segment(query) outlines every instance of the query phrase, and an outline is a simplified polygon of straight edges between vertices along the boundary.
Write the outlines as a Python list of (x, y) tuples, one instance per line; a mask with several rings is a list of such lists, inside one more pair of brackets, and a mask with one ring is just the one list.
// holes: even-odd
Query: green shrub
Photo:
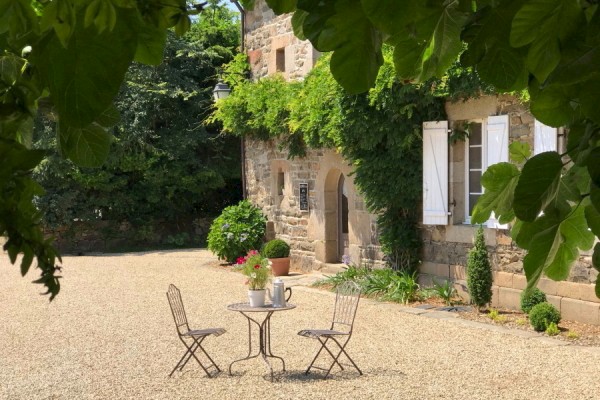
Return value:
[(266, 219), (259, 208), (244, 200), (235, 206), (230, 206), (225, 208), (220, 216), (215, 219), (210, 228), (208, 236), (208, 248), (221, 259), (225, 259), (227, 262), (232, 263), (239, 257), (245, 256), (249, 250), (260, 248), (265, 232)]
[(524, 290), (521, 294), (520, 303), (521, 309), (524, 313), (528, 314), (534, 306), (541, 303), (546, 302), (547, 298), (544, 292), (537, 288), (535, 288), (529, 292)]
[(261, 252), (262, 255), (268, 258), (284, 258), (289, 257), (290, 251), (290, 246), (284, 241), (280, 239), (273, 239), (265, 244)]
[(467, 284), (472, 303), (479, 307), (485, 306), (491, 301), (492, 293), (492, 272), (485, 243), (483, 229), (481, 226), (477, 229), (474, 247), (469, 251), (467, 263)]
[(551, 303), (544, 302), (534, 306), (531, 310), (529, 314), (530, 323), (535, 330), (539, 332), (545, 331), (552, 322), (556, 324), (560, 322), (561, 318), (560, 313)]

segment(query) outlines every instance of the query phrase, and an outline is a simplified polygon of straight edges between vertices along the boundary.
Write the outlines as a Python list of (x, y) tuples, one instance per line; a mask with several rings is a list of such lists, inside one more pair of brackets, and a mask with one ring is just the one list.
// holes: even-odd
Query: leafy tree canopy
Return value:
[[(34, 171), (34, 177), (44, 188), (45, 194), (36, 199), (36, 204), (43, 213), (44, 226), (70, 227), (74, 220), (85, 221), (102, 219), (116, 221), (126, 220), (135, 226), (142, 227), (160, 219), (175, 221), (195, 215), (217, 215), (222, 208), (241, 197), (240, 180), (239, 139), (221, 134), (218, 126), (202, 124), (207, 112), (213, 108), (212, 91), (216, 81), (217, 71), (222, 63), (232, 59), (239, 40), (237, 25), (223, 5), (224, 12), (217, 15), (218, 29), (207, 37), (200, 33), (217, 25), (211, 20), (199, 20), (182, 39), (169, 32), (162, 65), (154, 66), (134, 63), (125, 75), (125, 81), (115, 101), (116, 108), (121, 114), (121, 121), (110, 131), (114, 137), (108, 158), (101, 168), (81, 167), (61, 157), (56, 150), (56, 124), (46, 118), (34, 135), (34, 148), (52, 149), (51, 155)], [(217, 35), (219, 28), (224, 30), (225, 35)], [(215, 10), (211, 7), (204, 12)]]
[[(318, 51), (332, 52), (331, 71), (336, 80), (350, 93), (364, 92), (374, 86), (383, 60), (382, 46), (387, 43), (394, 48), (395, 71), (403, 80), (424, 81), (432, 77), (442, 77), (459, 55), (461, 64), (475, 69), (483, 81), (502, 91), (528, 90), (531, 110), (537, 119), (551, 126), (565, 126), (569, 129), (567, 154), (543, 153), (527, 159), (521, 171), (500, 163), (491, 167), (482, 178), (488, 196), (483, 195), (473, 215), (473, 223), (483, 223), (493, 210), (505, 222), (516, 219), (512, 233), (518, 244), (528, 250), (524, 265), (529, 287), (534, 288), (543, 272), (553, 279), (565, 279), (580, 250), (589, 250), (600, 235), (600, 112), (597, 106), (600, 102), (600, 14), (597, 0), (456, 0), (449, 1), (337, 0), (321, 2), (310, 0), (265, 0), (276, 13), (293, 13), (292, 22), (295, 34), (302, 39), (308, 39)], [(600, 243), (594, 249), (593, 266), (600, 271)], [(245, 0), (245, 6), (252, 7), (255, 0)], [(596, 293), (600, 298), (600, 279), (596, 284)]]
[(63, 155), (82, 167), (95, 167), (103, 165), (114, 137), (106, 130), (119, 120), (113, 101), (119, 90), (128, 68), (134, 60), (144, 64), (157, 65), (162, 61), (168, 30), (173, 28), (178, 35), (183, 35), (191, 26), (190, 15), (199, 14), (201, 6), (188, 7), (186, 0), (0, 0), (0, 160), (0, 234), (8, 237), (4, 246), (13, 264), (21, 253), (21, 274), (27, 273), (35, 258), (42, 275), (36, 282), (45, 285), (51, 300), (59, 291), (57, 256), (49, 240), (43, 237), (40, 227), (40, 214), (31, 201), (44, 190), (31, 178), (31, 171), (47, 156), (45, 151), (31, 148), (33, 125), (39, 106), (52, 111), (57, 119), (56, 141)]

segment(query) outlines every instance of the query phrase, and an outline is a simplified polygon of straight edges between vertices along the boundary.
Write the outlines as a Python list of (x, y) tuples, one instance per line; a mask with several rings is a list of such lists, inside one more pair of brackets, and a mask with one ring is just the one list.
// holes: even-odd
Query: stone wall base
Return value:
[[(594, 325), (600, 325), (600, 300), (595, 296), (594, 284), (560, 281), (554, 281), (543, 277), (538, 284), (538, 288), (546, 294), (547, 300), (559, 310), (563, 319), (576, 321)], [(513, 310), (520, 310), (520, 296), (527, 284), (525, 276), (517, 273), (501, 272), (494, 272), (494, 283), (492, 287), (492, 307), (501, 307)], [(431, 286), (436, 282), (441, 283), (448, 280), (453, 281), (460, 297), (466, 302), (471, 301), (467, 289), (465, 266), (433, 263), (423, 263), (420, 268), (419, 283), (424, 286)]]

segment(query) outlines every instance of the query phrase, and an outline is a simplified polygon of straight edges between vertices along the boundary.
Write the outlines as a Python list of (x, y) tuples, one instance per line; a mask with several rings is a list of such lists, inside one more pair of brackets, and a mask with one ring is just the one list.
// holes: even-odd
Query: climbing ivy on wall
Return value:
[(290, 157), (303, 156), (308, 148), (334, 148), (352, 164), (355, 184), (364, 196), (368, 210), (378, 216), (379, 239), (390, 266), (397, 269), (414, 270), (418, 264), (421, 245), (419, 223), (422, 186), (422, 121), (445, 119), (444, 102), (453, 84), (460, 89), (460, 95), (466, 97), (476, 95), (482, 91), (478, 78), (468, 71), (454, 71), (454, 75), (441, 80), (431, 80), (422, 84), (404, 84), (397, 79), (392, 66), (391, 52), (385, 51), (384, 64), (380, 71), (375, 87), (365, 94), (348, 95), (331, 76), (328, 56), (323, 56), (302, 83), (286, 83), (280, 75), (260, 79), (257, 83), (244, 82), (237, 84), (229, 97), (218, 104), (212, 118), (221, 121), (226, 132), (262, 140), (277, 138), (289, 151)]

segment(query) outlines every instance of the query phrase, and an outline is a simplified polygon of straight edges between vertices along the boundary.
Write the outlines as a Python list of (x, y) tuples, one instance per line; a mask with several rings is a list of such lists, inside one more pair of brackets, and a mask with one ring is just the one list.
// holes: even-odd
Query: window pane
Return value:
[(469, 192), (472, 193), (481, 193), (482, 191), (481, 180), (482, 172), (480, 171), (470, 171), (469, 174)]
[(481, 169), (482, 167), (482, 147), (470, 147), (469, 150), (469, 169)]
[(482, 124), (480, 123), (472, 123), (470, 124), (469, 135), (469, 144), (472, 145), (481, 145), (482, 143)]
[(477, 201), (481, 195), (469, 195), (469, 215), (472, 215), (472, 212), (475, 205)]

